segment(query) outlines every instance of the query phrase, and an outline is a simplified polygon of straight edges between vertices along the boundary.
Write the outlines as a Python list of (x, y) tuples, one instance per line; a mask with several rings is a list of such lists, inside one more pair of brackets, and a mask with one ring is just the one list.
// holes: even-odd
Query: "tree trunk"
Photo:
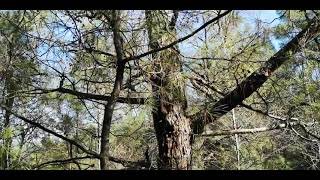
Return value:
[[(191, 151), (191, 135), (190, 120), (185, 117), (181, 106), (177, 105), (171, 105), (166, 107), (166, 109), (160, 107), (160, 108), (153, 112), (154, 125), (156, 133), (158, 144), (159, 154), (158, 169), (190, 169)], [(168, 110), (166, 113), (162, 112)]]
[[(5, 106), (11, 111), (13, 106), (14, 100), (14, 84), (12, 81), (12, 77), (13, 75), (12, 71), (9, 71), (5, 81), (5, 89), (6, 93), (5, 102)], [(4, 149), (2, 156), (2, 165), (3, 169), (9, 169), (10, 163), (10, 155), (12, 140), (11, 135), (8, 134), (8, 133), (4, 133), (6, 134), (4, 138), (3, 137)], [(8, 131), (10, 127), (10, 118), (11, 114), (10, 112), (6, 110), (5, 112), (4, 119), (3, 131)]]
[(117, 56), (117, 60), (116, 77), (114, 84), (113, 90), (109, 99), (107, 105), (105, 105), (104, 116), (102, 127), (101, 136), (100, 162), (100, 168), (103, 170), (107, 170), (109, 167), (108, 157), (109, 155), (109, 138), (111, 126), (111, 122), (115, 105), (119, 96), (123, 81), (124, 71), (125, 65), (125, 61), (123, 61), (124, 55), (122, 40), (119, 29), (120, 29), (120, 11), (113, 10), (111, 16), (111, 24), (113, 32), (113, 36), (114, 44)]
[[(168, 49), (161, 52), (162, 56), (155, 52), (152, 56), (154, 63), (154, 74), (151, 76), (153, 97), (156, 103), (152, 113), (153, 117), (154, 126), (157, 138), (159, 155), (158, 164), (158, 169), (179, 169), (183, 170), (190, 169), (191, 157), (191, 125), (190, 120), (185, 116), (186, 102), (184, 84), (170, 82), (177, 74), (182, 71), (181, 63), (178, 55), (174, 50)], [(154, 17), (154, 12), (146, 11), (146, 17), (149, 40), (149, 47), (152, 49), (156, 49), (160, 47), (158, 40), (165, 34), (157, 33), (157, 28), (163, 29), (163, 27), (159, 27)], [(177, 17), (177, 13), (175, 13), (172, 21), (176, 21)], [(174, 26), (176, 23), (171, 21), (170, 26)], [(171, 28), (172, 31), (175, 28)]]
[[(238, 134), (233, 135), (235, 136), (235, 144), (236, 142), (235, 148), (237, 159), (237, 170), (240, 170), (241, 169), (240, 164), (240, 144)], [(235, 109), (232, 109), (232, 113), (233, 127), (235, 131), (238, 129), (237, 120), (235, 114)]]

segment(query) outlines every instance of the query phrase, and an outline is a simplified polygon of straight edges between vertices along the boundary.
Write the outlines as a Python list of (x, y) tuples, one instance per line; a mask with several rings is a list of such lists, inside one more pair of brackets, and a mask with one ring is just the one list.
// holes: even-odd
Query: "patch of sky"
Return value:
[[(279, 14), (277, 14), (276, 10), (239, 10), (235, 12), (241, 17), (242, 21), (241, 25), (239, 26), (239, 30), (247, 30), (249, 29), (254, 30), (257, 28), (258, 24), (259, 23), (265, 27), (268, 28), (273, 28), (277, 26), (281, 22), (279, 18)], [(197, 51), (197, 48), (195, 48), (195, 44), (197, 46), (202, 41), (198, 38), (205, 35), (204, 34), (204, 30), (203, 30), (199, 32), (195, 35), (195, 36), (186, 41), (179, 44), (179, 47), (181, 51), (181, 53), (187, 56), (194, 56)], [(192, 30), (181, 32), (178, 31), (178, 35), (179, 37), (183, 37), (199, 27), (205, 23), (205, 21), (201, 18), (197, 18), (199, 19), (192, 21), (193, 24), (191, 28)], [(281, 43), (283, 43), (282, 40), (276, 39), (272, 32), (271, 34), (270, 32), (269, 39), (270, 39), (272, 44), (277, 52), (281, 47)], [(180, 16), (180, 21), (182, 17), (184, 16)], [(187, 29), (186, 27), (184, 30)]]
[(316, 81), (320, 80), (320, 69), (319, 68), (315, 68), (312, 72), (312, 78), (315, 82)]
[[(262, 25), (267, 27), (269, 28), (273, 28), (280, 24), (281, 22), (279, 18), (279, 14), (277, 14), (276, 10), (247, 10), (245, 11), (238, 11), (240, 16), (242, 17), (245, 22), (253, 27), (257, 26), (257, 23), (262, 23)], [(273, 33), (272, 32), (269, 36), (270, 39), (272, 44), (277, 52), (281, 47), (282, 40), (276, 39)]]

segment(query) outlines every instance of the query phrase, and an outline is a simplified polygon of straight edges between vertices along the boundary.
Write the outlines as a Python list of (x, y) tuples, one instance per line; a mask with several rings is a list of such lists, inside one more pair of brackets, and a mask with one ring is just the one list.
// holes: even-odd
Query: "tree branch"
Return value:
[[(89, 93), (85, 93), (69, 89), (60, 87), (59, 88), (53, 89), (35, 89), (36, 91), (39, 90), (43, 93), (59, 92), (61, 93), (70, 94), (76, 96), (81, 99), (91, 99), (98, 100), (109, 101), (110, 100), (110, 96), (101, 95)], [(146, 98), (140, 97), (142, 98), (124, 97), (118, 97), (117, 100), (118, 103), (137, 104), (144, 104), (146, 100)]]
[(109, 160), (113, 162), (121, 164), (126, 167), (133, 168), (138, 168), (147, 167), (148, 165), (148, 163), (144, 160), (134, 161), (130, 161), (119, 158), (111, 157), (109, 157)]
[(169, 30), (171, 30), (171, 32), (174, 28), (176, 24), (179, 14), (179, 10), (173, 10), (173, 15), (169, 24)]
[(139, 59), (148, 55), (164, 50), (172, 47), (179, 43), (184, 41), (188, 39), (200, 31), (205, 28), (209, 25), (216, 21), (217, 21), (231, 12), (231, 10), (229, 10), (219, 15), (205, 23), (197, 29), (188, 35), (177, 40), (165, 46), (150, 50), (151, 51), (146, 52), (136, 56), (129, 57), (124, 59), (124, 61), (128, 62), (129, 61)]
[(26, 118), (17, 114), (1, 104), (0, 103), (0, 107), (4, 109), (9, 112), (16, 117), (44, 131), (55, 136), (68, 142), (73, 145), (74, 145), (80, 149), (84, 152), (88, 154), (93, 156), (94, 157), (99, 158), (99, 155), (95, 152), (91, 151), (87, 149), (81, 144), (80, 144), (74, 140), (68, 138), (55, 132), (54, 131), (47, 128), (42, 125), (41, 124), (34, 121)]
[(235, 89), (230, 92), (216, 103), (211, 106), (209, 112), (215, 117), (205, 122), (203, 117), (202, 112), (197, 113), (193, 118), (193, 129), (195, 132), (195, 134), (200, 134), (206, 124), (210, 123), (224, 115), (238, 105), (264, 84), (275, 70), (276, 70), (285, 62), (290, 59), (295, 53), (299, 52), (301, 46), (305, 45), (319, 35), (320, 31), (320, 27), (318, 22), (315, 19), (305, 28), (288, 43), (274, 55), (260, 68), (254, 72), (247, 78), (238, 85)]
[[(256, 128), (250, 129), (236, 129), (221, 131), (215, 131), (217, 132), (209, 131), (205, 132), (207, 133), (201, 134), (196, 135), (198, 136), (203, 136), (201, 137), (212, 136), (230, 136), (236, 134), (250, 134), (254, 133), (270, 131), (274, 130), (288, 128), (286, 127), (298, 125), (300, 124), (297, 122), (291, 122), (289, 123), (283, 123), (276, 125)], [(314, 125), (314, 123), (309, 123), (305, 125), (308, 126)]]
[[(44, 131), (57, 137), (66, 141), (82, 150), (84, 152), (92, 156), (79, 157), (77, 157), (81, 159), (90, 158), (95, 158), (100, 159), (100, 155), (95, 152), (88, 150), (82, 145), (75, 141), (57, 133), (49, 129), (38, 123), (19, 115), (16, 113), (11, 111), (6, 107), (1, 104), (0, 103), (0, 107), (6, 110), (16, 117), (32, 125), (33, 126), (38, 128)], [(109, 160), (115, 162), (115, 163), (119, 163), (125, 166), (131, 167), (136, 166), (143, 166), (147, 163), (143, 160), (137, 161), (138, 162), (133, 161), (129, 161), (114, 157), (110, 156), (109, 155)], [(71, 161), (73, 159), (68, 159), (64, 160), (61, 160), (53, 161), (45, 163), (45, 164), (57, 162)]]
[(89, 159), (96, 158), (92, 156), (85, 156), (83, 157), (78, 157), (72, 158), (61, 160), (55, 160), (46, 162), (36, 166), (36, 167), (33, 168), (38, 169), (39, 169), (44, 166), (46, 165), (53, 164), (63, 164), (70, 163), (74, 163), (75, 160)]

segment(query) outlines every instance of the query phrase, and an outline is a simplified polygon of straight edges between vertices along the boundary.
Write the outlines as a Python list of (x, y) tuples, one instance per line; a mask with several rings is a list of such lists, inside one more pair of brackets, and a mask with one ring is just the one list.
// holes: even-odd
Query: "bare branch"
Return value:
[[(280, 129), (290, 128), (288, 127), (291, 126), (299, 125), (299, 123), (297, 122), (291, 122), (289, 123), (282, 123), (274, 126), (270, 126), (248, 129), (235, 129), (222, 131), (218, 131), (212, 132), (214, 131), (207, 131), (206, 133), (197, 135), (198, 136), (204, 136), (202, 137), (211, 136), (229, 136), (237, 134), (250, 134), (254, 133), (270, 131)], [(314, 125), (314, 123), (307, 123), (309, 124), (305, 124), (308, 126)]]
[(136, 168), (147, 167), (148, 165), (148, 163), (144, 160), (134, 161), (130, 161), (119, 158), (111, 157), (109, 157), (109, 160), (117, 163), (121, 164), (126, 167)]
[[(59, 88), (53, 89), (35, 89), (35, 91), (41, 91), (41, 93), (46, 93), (57, 92), (69, 94), (76, 96), (81, 99), (91, 99), (98, 100), (109, 101), (110, 100), (110, 96), (100, 95), (99, 94), (85, 93), (69, 89), (60, 87)], [(144, 104), (146, 100), (146, 98), (142, 97), (141, 98), (125, 97), (118, 97), (117, 100), (118, 103), (137, 104)]]
[(46, 165), (55, 164), (61, 164), (74, 163), (75, 159), (76, 160), (91, 159), (96, 157), (90, 156), (85, 156), (83, 157), (78, 157), (72, 158), (61, 160), (55, 160), (46, 162), (36, 166), (36, 167), (33, 168), (35, 169), (39, 169), (44, 166)]

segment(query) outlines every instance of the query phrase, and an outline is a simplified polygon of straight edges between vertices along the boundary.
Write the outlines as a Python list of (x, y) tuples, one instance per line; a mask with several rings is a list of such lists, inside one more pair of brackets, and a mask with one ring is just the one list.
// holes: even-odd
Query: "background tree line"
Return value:
[(258, 18), (252, 23), (242, 16), (247, 11), (189, 10), (141, 10), (39, 11), (20, 10), (16, 11), (0, 11), (0, 90), (0, 151), (1, 169), (77, 169), (81, 170), (96, 169), (236, 169), (319, 169), (320, 157), (319, 121), (320, 100), (319, 39), (320, 28), (318, 11), (277, 11), (277, 17), (270, 23)]

